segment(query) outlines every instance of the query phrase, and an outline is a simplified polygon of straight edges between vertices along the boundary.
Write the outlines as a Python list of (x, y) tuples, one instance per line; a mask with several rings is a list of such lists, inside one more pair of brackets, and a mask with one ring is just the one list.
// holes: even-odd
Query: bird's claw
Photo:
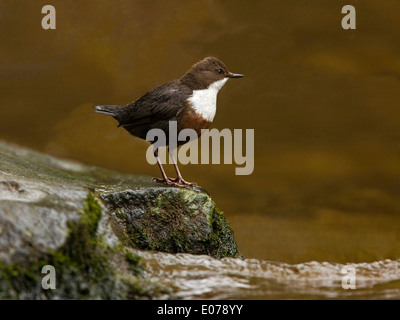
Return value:
[(160, 183), (163, 183), (169, 186), (180, 187), (185, 187), (185, 185), (180, 183), (174, 179), (169, 178), (163, 179), (165, 178), (153, 178), (153, 181)]
[(182, 178), (178, 178), (180, 177), (173, 179), (171, 179), (171, 181), (181, 184), (185, 186), (197, 186), (197, 184), (193, 182), (188, 182), (186, 181)]

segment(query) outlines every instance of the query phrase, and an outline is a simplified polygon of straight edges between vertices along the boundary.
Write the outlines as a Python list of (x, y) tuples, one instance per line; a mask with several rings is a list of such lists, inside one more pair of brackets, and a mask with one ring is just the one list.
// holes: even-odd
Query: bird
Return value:
[[(178, 134), (182, 129), (193, 129), (199, 138), (203, 129), (208, 129), (213, 121), (216, 113), (217, 105), (217, 94), (227, 81), (232, 78), (241, 78), (245, 75), (230, 72), (222, 61), (215, 57), (207, 57), (195, 63), (181, 78), (166, 83), (148, 92), (138, 99), (126, 105), (98, 105), (93, 107), (94, 112), (110, 116), (118, 121), (118, 127), (122, 127), (132, 135), (145, 140), (150, 129), (162, 129), (168, 138), (170, 121), (176, 121)], [(184, 179), (170, 150), (169, 151), (178, 178), (168, 178), (163, 167), (158, 155), (158, 147), (153, 151), (163, 178), (154, 178), (155, 181), (171, 186), (182, 187), (195, 186), (195, 182), (189, 182)], [(187, 143), (179, 141), (177, 145)], [(165, 144), (168, 145), (169, 138)]]

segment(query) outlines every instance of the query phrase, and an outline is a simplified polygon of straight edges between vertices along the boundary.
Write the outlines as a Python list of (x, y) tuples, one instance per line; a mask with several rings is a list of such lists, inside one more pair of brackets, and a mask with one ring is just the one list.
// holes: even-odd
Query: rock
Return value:
[[(0, 298), (38, 299), (71, 298), (120, 299), (165, 297), (171, 289), (161, 287), (143, 276), (140, 259), (131, 248), (162, 251), (173, 253), (181, 252), (197, 254), (206, 254), (216, 257), (238, 257), (238, 251), (232, 232), (223, 215), (216, 207), (215, 203), (205, 191), (197, 188), (185, 189), (166, 187), (155, 183), (148, 177), (125, 175), (99, 168), (91, 167), (68, 161), (62, 161), (46, 155), (0, 143)], [(45, 265), (54, 265), (57, 276), (57, 290), (43, 290), (41, 280), (45, 275), (40, 272)]]
[(217, 209), (213, 200), (205, 193), (201, 191), (164, 187), (156, 188), (142, 188), (107, 194), (101, 194), (101, 197), (114, 218), (122, 228), (120, 232), (126, 245), (145, 250), (152, 250), (175, 253), (207, 254), (218, 258), (225, 257), (238, 257), (238, 251), (237, 246), (234, 240), (232, 231), (229, 227), (222, 213)]

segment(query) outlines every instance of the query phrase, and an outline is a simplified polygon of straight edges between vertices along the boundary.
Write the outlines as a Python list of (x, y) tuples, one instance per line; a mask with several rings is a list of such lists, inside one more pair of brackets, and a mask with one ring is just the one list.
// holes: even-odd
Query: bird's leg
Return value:
[(174, 167), (177, 174), (177, 178), (175, 179), (170, 179), (173, 181), (183, 185), (190, 186), (196, 186), (197, 184), (193, 182), (188, 182), (185, 180), (183, 178), (181, 174), (177, 164), (173, 156), (173, 153), (168, 149), (170, 155), (173, 162)]
[(154, 178), (155, 181), (163, 183), (163, 182), (168, 183), (170, 181), (171, 181), (167, 176), (164, 170), (161, 162), (158, 155), (158, 149), (155, 149), (154, 154), (155, 158), (156, 156), (157, 163), (161, 172), (162, 176), (162, 180), (161, 178)]
[(156, 156), (157, 163), (160, 169), (162, 176), (162, 178), (153, 178), (156, 182), (163, 183), (168, 184), (166, 185), (177, 186), (182, 187), (183, 185), (178, 182), (173, 180), (173, 179), (168, 178), (164, 170), (161, 162), (158, 156), (158, 150), (157, 148), (154, 152), (155, 158)]

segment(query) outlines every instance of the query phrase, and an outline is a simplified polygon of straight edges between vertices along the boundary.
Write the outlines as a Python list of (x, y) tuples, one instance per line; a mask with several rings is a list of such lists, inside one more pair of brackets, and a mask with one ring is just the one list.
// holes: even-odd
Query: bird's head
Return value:
[(214, 57), (207, 57), (193, 65), (189, 71), (181, 78), (182, 81), (194, 90), (205, 89), (214, 84), (220, 89), (226, 82), (230, 78), (240, 78), (245, 76), (243, 75), (230, 72), (222, 61)]

